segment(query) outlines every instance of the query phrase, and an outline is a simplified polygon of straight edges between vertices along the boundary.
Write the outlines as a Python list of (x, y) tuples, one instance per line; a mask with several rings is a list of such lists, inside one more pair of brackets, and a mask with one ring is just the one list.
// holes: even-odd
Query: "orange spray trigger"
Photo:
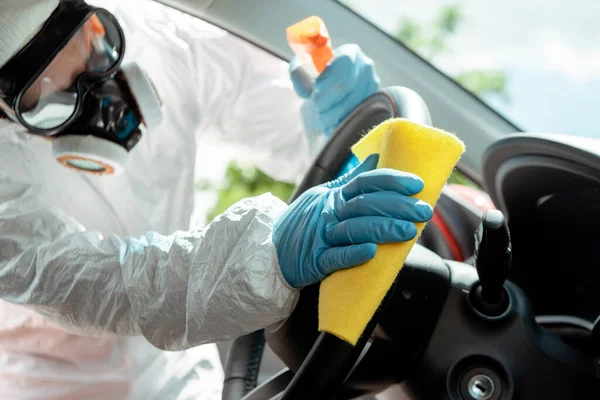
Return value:
[(286, 30), (286, 35), (288, 43), (293, 52), (299, 57), (306, 72), (314, 79), (323, 71), (334, 55), (329, 34), (323, 20), (317, 16), (311, 16), (290, 26)]
[(103, 25), (98, 16), (94, 14), (87, 20), (84, 26), (84, 34), (88, 49), (90, 52), (93, 44), (97, 47), (101, 48), (98, 44), (98, 40), (105, 37), (106, 33), (105, 29)]
[(89, 22), (91, 27), (92, 32), (97, 35), (100, 36), (104, 37), (106, 32), (104, 27), (97, 15), (94, 15), (89, 18)]

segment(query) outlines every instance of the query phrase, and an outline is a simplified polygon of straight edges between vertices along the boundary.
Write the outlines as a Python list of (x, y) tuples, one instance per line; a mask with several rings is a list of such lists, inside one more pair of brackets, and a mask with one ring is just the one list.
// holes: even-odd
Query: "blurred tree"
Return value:
[(207, 215), (207, 219), (211, 220), (215, 217), (223, 212), (231, 205), (245, 198), (260, 195), (269, 192), (281, 199), (285, 201), (290, 197), (294, 189), (294, 185), (274, 180), (253, 166), (235, 161), (233, 161), (228, 164), (223, 182), (219, 186), (209, 181), (200, 181), (196, 183), (196, 189), (202, 191), (217, 192), (218, 198), (217, 202)]
[[(224, 181), (219, 185), (206, 181), (197, 182), (197, 189), (203, 191), (217, 192), (218, 198), (215, 207), (209, 211), (207, 218), (211, 220), (236, 202), (245, 198), (270, 192), (284, 201), (288, 200), (294, 189), (293, 185), (277, 181), (271, 178), (251, 165), (241, 163), (233, 160), (228, 164)], [(442, 7), (434, 20), (429, 23), (421, 24), (409, 18), (404, 17), (399, 22), (395, 37), (430, 62), (434, 62), (440, 56), (451, 52), (448, 42), (455, 33), (463, 20), (463, 16), (458, 6), (452, 5)], [(499, 70), (474, 70), (459, 73), (452, 77), (477, 96), (498, 95), (507, 100), (505, 73)], [(477, 186), (460, 172), (455, 172), (448, 182), (473, 186)], [(351, 0), (343, 2), (352, 9)]]
[[(455, 5), (444, 5), (438, 12), (436, 17), (431, 22), (420, 24), (407, 17), (400, 18), (394, 37), (431, 63), (435, 64), (440, 56), (453, 52), (448, 44), (450, 40), (457, 31), (463, 19), (463, 15), (459, 6)], [(505, 72), (496, 69), (463, 71), (452, 76), (456, 81), (476, 95), (482, 97), (489, 95), (498, 95), (500, 99), (508, 100), (506, 89), (507, 78)]]

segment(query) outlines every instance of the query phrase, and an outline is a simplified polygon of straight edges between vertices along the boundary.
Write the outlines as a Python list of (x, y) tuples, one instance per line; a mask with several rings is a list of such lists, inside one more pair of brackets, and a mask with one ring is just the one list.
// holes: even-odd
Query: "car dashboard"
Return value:
[(491, 146), (484, 157), (484, 177), (487, 189), (495, 204), (507, 215), (512, 238), (513, 260), (510, 279), (526, 292), (537, 315), (570, 315), (594, 322), (600, 309), (600, 217), (600, 140), (557, 135), (518, 134), (502, 139)]

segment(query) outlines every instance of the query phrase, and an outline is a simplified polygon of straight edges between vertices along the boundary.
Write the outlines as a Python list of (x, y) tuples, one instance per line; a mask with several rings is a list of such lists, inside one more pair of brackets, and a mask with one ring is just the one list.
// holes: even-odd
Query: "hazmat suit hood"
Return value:
[(0, 68), (5, 64), (35, 36), (59, 4), (59, 0), (2, 0), (0, 3)]

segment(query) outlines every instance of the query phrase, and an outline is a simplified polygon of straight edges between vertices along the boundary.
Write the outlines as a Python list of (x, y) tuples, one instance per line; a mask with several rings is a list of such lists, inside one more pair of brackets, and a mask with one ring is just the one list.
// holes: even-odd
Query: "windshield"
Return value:
[(600, 127), (596, 111), (600, 98), (600, 2), (596, 0), (572, 0), (567, 3), (561, 1), (527, 0), (486, 1), (476, 0), (451, 1), (437, 0), (401, 1), (395, 0), (342, 0), (341, 2), (388, 34), (397, 39), (476, 95), (497, 111), (526, 131), (549, 133), (563, 133), (600, 138)]

